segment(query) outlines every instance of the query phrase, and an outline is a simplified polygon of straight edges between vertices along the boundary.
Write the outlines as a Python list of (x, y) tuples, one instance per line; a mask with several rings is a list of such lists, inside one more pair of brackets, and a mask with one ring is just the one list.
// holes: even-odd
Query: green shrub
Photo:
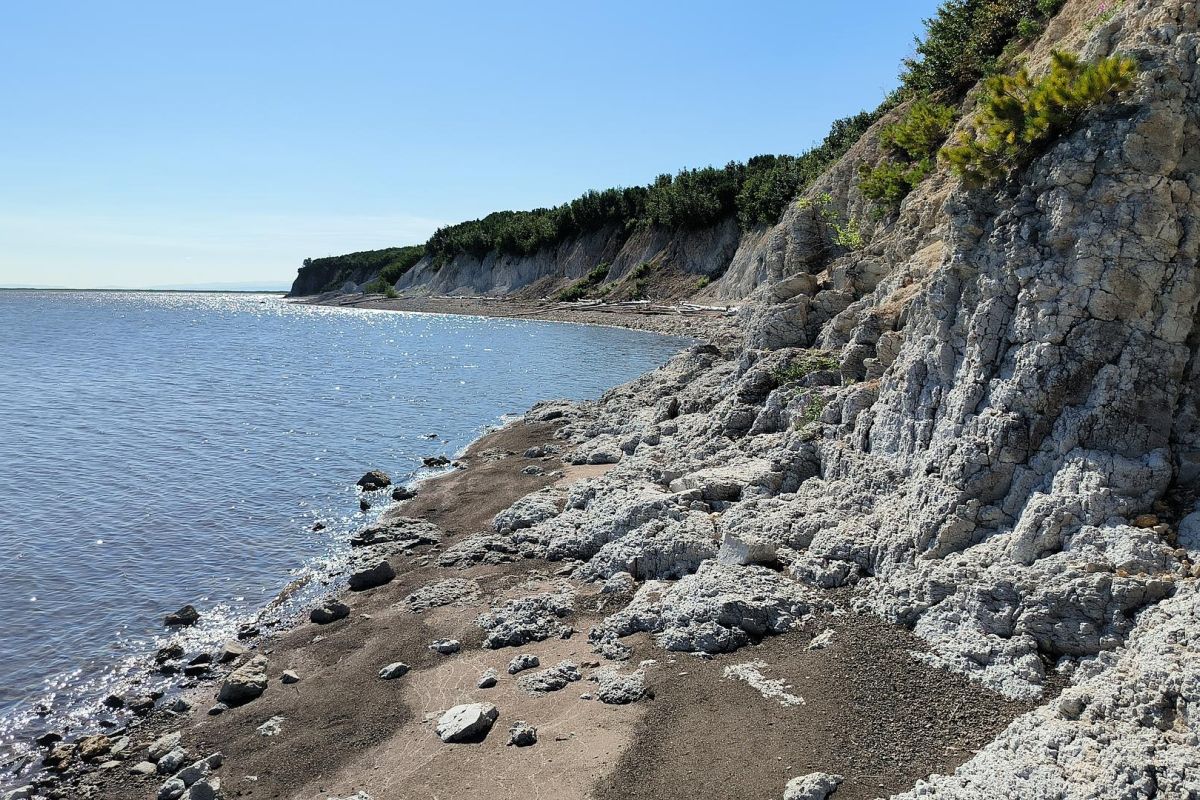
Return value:
[(889, 157), (873, 167), (861, 165), (859, 188), (867, 198), (897, 206), (932, 170), (937, 151), (944, 143), (955, 123), (957, 112), (953, 107), (922, 99), (914, 102), (899, 122), (884, 127), (880, 134), (880, 142), (888, 151)]
[(849, 250), (857, 250), (863, 246), (864, 240), (858, 222), (853, 219), (843, 220), (832, 205), (833, 201), (832, 196), (828, 193), (824, 193), (814, 201), (807, 198), (801, 198), (796, 204), (801, 208), (816, 208), (820, 220), (832, 229), (834, 242), (839, 246)]
[(952, 129), (957, 117), (957, 110), (951, 106), (922, 99), (913, 102), (900, 121), (884, 127), (880, 134), (880, 142), (896, 157), (918, 160), (935, 155)]
[(828, 400), (823, 396), (813, 396), (810, 403), (803, 413), (802, 418), (803, 425), (818, 423), (825, 409), (828, 404)]
[(886, 160), (872, 168), (864, 164), (860, 169), (859, 189), (866, 197), (895, 207), (932, 171), (933, 161), (927, 158), (912, 164)]
[(820, 371), (840, 371), (840, 365), (836, 356), (830, 353), (822, 351), (807, 351), (784, 366), (774, 370), (771, 374), (777, 386), (781, 386), (798, 381), (812, 373)]
[(1132, 86), (1137, 67), (1133, 60), (1125, 57), (1109, 57), (1090, 64), (1082, 63), (1077, 56), (1056, 50), (1052, 55), (1051, 69), (1045, 76), (1034, 81), (1024, 68), (1014, 75), (996, 75), (985, 83), (986, 90), (970, 130), (960, 135), (958, 143), (942, 148), (942, 156), (956, 173), (970, 185), (980, 185), (1002, 178), (1028, 163), (1045, 145), (1073, 128), (1088, 110), (1113, 99), (1116, 95)]
[(630, 298), (638, 300), (647, 299), (648, 295), (649, 279), (650, 273), (654, 271), (656, 267), (652, 262), (643, 262), (628, 273), (624, 280), (630, 285)]
[(654, 266), (651, 262), (648, 261), (642, 262), (629, 273), (626, 278), (628, 280), (638, 280), (646, 277), (654, 268)]
[(572, 302), (582, 299), (595, 287), (604, 281), (610, 270), (610, 262), (603, 262), (594, 268), (589, 273), (558, 293), (555, 298), (561, 302)]
[(735, 201), (739, 225), (746, 231), (759, 224), (773, 225), (778, 222), (784, 210), (792, 200), (853, 146), (867, 129), (896, 104), (896, 98), (890, 96), (875, 112), (865, 112), (835, 121), (823, 142), (800, 156), (758, 156), (747, 162), (746, 174)]
[(711, 278), (708, 276), (702, 276), (697, 279), (695, 286), (696, 290), (701, 290), (705, 288), (711, 284)]
[(423, 245), (392, 248), (392, 253), (387, 262), (380, 270), (380, 278), (392, 286), (424, 256), (425, 249)]
[(1017, 29), (1018, 35), (1024, 39), (1032, 39), (1041, 33), (1044, 29), (1044, 24), (1037, 20), (1028, 17), (1024, 17), (1019, 21)]
[(392, 284), (381, 278), (378, 278), (362, 287), (365, 294), (382, 294), (391, 299), (399, 298), (399, 294)]

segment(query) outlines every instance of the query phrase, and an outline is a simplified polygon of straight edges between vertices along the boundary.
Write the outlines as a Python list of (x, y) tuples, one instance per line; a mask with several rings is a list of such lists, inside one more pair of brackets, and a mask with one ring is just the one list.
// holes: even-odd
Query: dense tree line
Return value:
[(1047, 21), (1061, 9), (1066, 0), (946, 0), (931, 19), (925, 20), (926, 36), (917, 39), (915, 55), (904, 61), (901, 74), (902, 90), (909, 95), (923, 97), (942, 92), (959, 95), (982, 78), (996, 72), (1002, 65), (1006, 48), (1012, 43), (1030, 39), (1043, 29)]
[[(649, 185), (591, 191), (563, 205), (526, 211), (504, 211), (438, 229), (423, 248), (401, 248), (331, 257), (346, 260), (348, 274), (365, 259), (376, 259), (389, 268), (390, 283), (425, 254), (439, 265), (463, 253), (481, 257), (491, 252), (526, 256), (576, 236), (611, 227), (629, 229), (643, 224), (675, 229), (706, 227), (734, 216), (743, 229), (777, 223), (787, 205), (851, 147), (873, 123), (903, 100), (934, 97), (959, 98), (968, 86), (1003, 66), (1006, 48), (1039, 32), (1066, 0), (945, 0), (933, 18), (925, 20), (926, 35), (917, 41), (915, 55), (902, 63), (900, 87), (875, 110), (835, 121), (823, 142), (800, 155), (762, 155), (720, 167), (705, 167), (660, 175)], [(900, 197), (928, 172), (928, 168), (914, 170), (912, 163), (885, 163), (878, 192)]]
[(800, 156), (759, 155), (744, 163), (731, 162), (723, 167), (705, 167), (660, 175), (647, 186), (591, 191), (563, 205), (526, 211), (505, 211), (438, 229), (426, 244), (426, 252), (441, 264), (462, 253), (481, 257), (492, 251), (513, 255), (529, 255), (545, 247), (610, 226), (628, 229), (640, 225), (655, 225), (671, 229), (701, 228), (735, 216), (743, 228), (776, 223), (787, 205), (830, 164), (838, 159), (890, 105), (886, 104), (879, 109), (836, 121), (822, 143)]

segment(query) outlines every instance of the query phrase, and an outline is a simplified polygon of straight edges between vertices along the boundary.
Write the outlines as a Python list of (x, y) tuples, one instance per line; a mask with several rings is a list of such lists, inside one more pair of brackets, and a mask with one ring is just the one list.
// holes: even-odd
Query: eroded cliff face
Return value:
[(968, 191), (948, 174), (937, 173), (906, 200), (897, 220), (864, 221), (867, 248), (838, 255), (812, 201), (868, 220), (849, 172), (863, 155), (853, 152), (774, 228), (742, 239), (715, 293), (751, 292), (743, 346), (695, 349), (659, 372), (609, 394), (595, 405), (551, 409), (570, 420), (563, 432), (581, 462), (620, 462), (611, 472), (568, 493), (563, 512), (476, 539), (473, 551), (580, 559), (580, 576), (597, 581), (627, 571), (643, 582), (632, 604), (591, 632), (598, 649), (618, 652), (623, 635), (649, 630), (670, 650), (729, 650), (821, 606), (820, 591), (851, 586), (857, 608), (911, 627), (932, 646), (924, 658), (1015, 697), (1040, 697), (1054, 674), (1070, 684), (1063, 695), (1015, 724), (956, 774), (918, 785), (911, 797), (1188, 797), (1200, 792), (1200, 627), (1200, 515), (1194, 516), (1200, 449), (1196, 313), (1200, 297), (1200, 80), (1200, 36), (1195, 2), (1127, 2), (1105, 21), (1091, 0), (1072, 0), (1029, 56), (1035, 70), (1054, 48), (1071, 48), (1091, 59), (1120, 51), (1141, 65), (1136, 88), (1119, 104), (1093, 115), (1005, 187)]
[(427, 257), (396, 282), (396, 288), (408, 295), (514, 295), (530, 290), (542, 295), (582, 277), (602, 263), (610, 263), (609, 281), (617, 281), (642, 264), (649, 262), (682, 273), (713, 278), (722, 275), (738, 247), (741, 236), (736, 222), (731, 218), (713, 227), (693, 230), (669, 231), (657, 228), (626, 229), (614, 226), (572, 239), (529, 256), (517, 256), (493, 252), (481, 258), (470, 255), (461, 255), (440, 266)]

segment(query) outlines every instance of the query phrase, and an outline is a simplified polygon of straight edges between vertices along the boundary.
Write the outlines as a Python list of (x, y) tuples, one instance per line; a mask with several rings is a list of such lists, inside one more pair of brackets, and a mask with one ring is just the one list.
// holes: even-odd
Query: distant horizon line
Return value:
[(135, 292), (158, 293), (234, 293), (257, 294), (287, 294), (291, 288), (216, 288), (212, 286), (205, 288), (201, 286), (193, 287), (143, 287), (139, 288), (123, 287), (80, 287), (58, 286), (32, 286), (10, 285), (0, 285), (0, 291), (36, 291), (59, 292)]

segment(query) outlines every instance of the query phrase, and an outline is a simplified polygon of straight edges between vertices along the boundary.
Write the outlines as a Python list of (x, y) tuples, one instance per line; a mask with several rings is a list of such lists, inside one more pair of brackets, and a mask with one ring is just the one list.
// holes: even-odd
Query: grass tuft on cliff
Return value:
[(573, 302), (583, 299), (587, 294), (604, 281), (610, 271), (610, 263), (603, 262), (592, 269), (589, 273), (558, 293), (555, 298), (561, 302)]

